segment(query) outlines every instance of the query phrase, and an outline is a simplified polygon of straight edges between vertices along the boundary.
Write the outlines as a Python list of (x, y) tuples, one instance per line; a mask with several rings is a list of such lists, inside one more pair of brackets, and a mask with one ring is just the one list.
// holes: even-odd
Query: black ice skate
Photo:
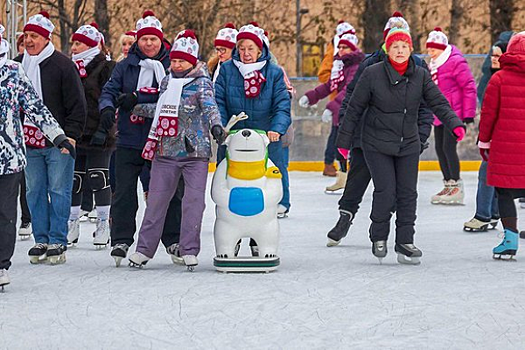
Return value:
[(388, 252), (387, 245), (387, 241), (383, 240), (381, 240), (372, 243), (372, 251), (373, 255), (379, 259), (380, 264), (382, 264), (383, 257), (384, 258), (385, 258)]
[(422, 252), (413, 244), (395, 244), (395, 250), (398, 255), (397, 259), (400, 264), (419, 265), (421, 256), (422, 256)]
[(47, 244), (39, 243), (36, 244), (30, 249), (28, 253), (30, 259), (30, 263), (32, 264), (36, 264), (41, 263), (47, 261), (47, 252), (48, 248)]
[(170, 254), (171, 259), (174, 264), (183, 265), (184, 265), (184, 262), (182, 257), (180, 253), (180, 247), (178, 243), (175, 243), (166, 248), (166, 251), (169, 256)]
[(30, 222), (22, 222), (18, 232), (18, 237), (19, 235), (20, 240), (24, 241), (29, 239), (31, 237), (32, 233), (32, 226)]
[(328, 238), (327, 247), (330, 247), (339, 245), (342, 239), (347, 235), (353, 220), (353, 213), (345, 210), (339, 210), (340, 216), (334, 228), (331, 229), (327, 235)]
[(115, 260), (116, 266), (118, 268), (121, 264), (121, 260), (125, 258), (130, 247), (126, 244), (116, 244), (113, 248), (110, 254)]
[(50, 264), (54, 265), (61, 264), (66, 262), (66, 257), (65, 253), (67, 249), (67, 247), (61, 244), (52, 244), (48, 246), (47, 253), (47, 257)]

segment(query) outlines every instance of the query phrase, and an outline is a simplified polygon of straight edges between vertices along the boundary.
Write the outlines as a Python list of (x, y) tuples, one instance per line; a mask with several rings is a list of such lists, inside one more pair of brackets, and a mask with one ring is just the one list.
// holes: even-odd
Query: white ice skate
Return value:
[(18, 234), (19, 238), (23, 241), (27, 240), (31, 237), (32, 233), (32, 227), (31, 223), (22, 223), (19, 229)]
[(10, 279), (8, 273), (6, 269), (0, 269), (0, 287), (2, 292), (4, 292), (4, 289), (6, 285), (10, 284)]
[(444, 186), (444, 188), (439, 192), (431, 197), (431, 204), (441, 204), (444, 196), (446, 196), (450, 190), (450, 185), (449, 181), (447, 181), (443, 180)]
[(469, 221), (464, 223), (464, 227), (463, 230), (469, 232), (484, 232), (488, 230), (492, 225), (492, 221), (482, 221), (474, 217), (470, 220)]
[(169, 256), (170, 254), (171, 259), (174, 264), (183, 265), (184, 265), (184, 261), (181, 255), (180, 254), (180, 248), (178, 243), (175, 243), (166, 248), (166, 251)]
[(96, 228), (95, 232), (93, 234), (93, 243), (96, 249), (98, 250), (107, 248), (108, 245), (110, 241), (110, 231), (109, 222), (110, 221), (106, 220), (97, 219)]
[(90, 222), (92, 223), (96, 223), (98, 217), (97, 212), (95, 207), (91, 212), (89, 212), (87, 216)]
[(136, 252), (129, 256), (129, 266), (135, 268), (143, 268), (144, 264), (145, 266), (150, 259), (150, 258), (139, 252)]
[(89, 212), (81, 209), (80, 212), (79, 216), (79, 220), (81, 223), (89, 221), (88, 220), (88, 216)]
[(328, 194), (342, 194), (346, 184), (347, 178), (347, 173), (345, 172), (337, 171), (336, 176), (336, 182), (332, 185), (325, 188), (325, 193)]
[(450, 205), (464, 205), (464, 198), (463, 181), (461, 180), (455, 181), (450, 179), (449, 183), (450, 189), (445, 195), (441, 197), (441, 204)]
[(78, 242), (79, 237), (80, 233), (80, 219), (75, 219), (77, 220), (69, 220), (68, 223), (68, 234), (67, 236), (68, 246), (73, 246), (77, 244)]
[(286, 218), (288, 217), (289, 209), (288, 209), (284, 206), (281, 204), (279, 204), (277, 212), (277, 218), (281, 219)]
[(198, 260), (196, 256), (194, 255), (186, 255), (182, 256), (184, 263), (185, 266), (187, 266), (188, 271), (193, 272), (195, 267), (198, 265)]

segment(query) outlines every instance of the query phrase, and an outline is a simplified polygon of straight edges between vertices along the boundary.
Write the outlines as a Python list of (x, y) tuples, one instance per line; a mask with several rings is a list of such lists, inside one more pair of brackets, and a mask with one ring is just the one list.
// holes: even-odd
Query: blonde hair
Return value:
[(135, 37), (130, 35), (124, 34), (122, 34), (119, 39), (119, 44), (122, 45), (123, 45), (123, 44), (126, 39), (129, 40), (130, 40), (134, 42), (136, 41)]

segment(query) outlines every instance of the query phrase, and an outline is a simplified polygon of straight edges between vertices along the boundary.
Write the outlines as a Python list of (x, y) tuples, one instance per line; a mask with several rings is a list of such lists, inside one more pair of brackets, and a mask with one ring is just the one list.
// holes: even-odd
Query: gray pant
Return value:
[(174, 159), (156, 156), (152, 163), (148, 201), (137, 244), (137, 251), (153, 259), (159, 244), (169, 204), (176, 191), (180, 176), (183, 175), (185, 187), (185, 191), (182, 201), (182, 216), (180, 240), (180, 250), (182, 255), (198, 255), (200, 248), (200, 235), (203, 215), (205, 207), (205, 194), (208, 170), (208, 159), (202, 158), (182, 158)]

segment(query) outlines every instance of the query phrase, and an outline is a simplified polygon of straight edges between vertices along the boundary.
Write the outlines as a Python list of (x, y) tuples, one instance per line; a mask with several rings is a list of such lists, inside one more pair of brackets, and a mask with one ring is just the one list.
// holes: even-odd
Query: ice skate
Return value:
[(92, 223), (96, 223), (98, 217), (97, 212), (95, 207), (92, 211), (87, 214), (88, 220)]
[(279, 219), (286, 218), (288, 217), (289, 209), (288, 209), (284, 206), (281, 204), (279, 204), (277, 212), (277, 216)]
[(504, 236), (503, 240), (497, 247), (493, 248), (493, 258), (497, 260), (514, 260), (514, 256), (516, 255), (518, 249), (519, 241), (519, 234), (509, 229), (505, 229)]
[(196, 256), (194, 255), (186, 255), (182, 256), (184, 263), (185, 266), (187, 266), (188, 271), (193, 272), (195, 267), (198, 265), (198, 260)]
[(499, 217), (493, 217), (492, 219), (491, 217), (491, 222), (489, 228), (489, 230), (493, 230), (496, 229), (500, 219)]
[(78, 242), (80, 231), (80, 219), (75, 219), (77, 220), (69, 220), (68, 223), (68, 234), (67, 236), (68, 246), (72, 246), (77, 244)]
[(398, 263), (402, 264), (413, 265), (420, 265), (420, 259), (422, 256), (422, 252), (413, 244), (395, 244), (395, 250), (397, 254), (397, 259)]
[(326, 164), (324, 165), (323, 176), (333, 177), (336, 177), (337, 171), (337, 170), (333, 164)]
[(82, 209), (81, 208), (80, 213), (79, 220), (81, 223), (89, 221), (88, 220), (88, 216), (89, 212)]
[(383, 257), (384, 258), (385, 258), (388, 252), (387, 245), (387, 241), (383, 240), (381, 240), (372, 243), (372, 251), (373, 255), (379, 259), (380, 264), (382, 264)]
[(33, 264), (38, 264), (47, 261), (47, 252), (48, 248), (47, 244), (39, 243), (37, 243), (29, 250), (28, 254), (30, 259), (30, 263)]
[(463, 230), (469, 232), (483, 232), (487, 231), (492, 224), (492, 222), (490, 221), (484, 221), (480, 220), (475, 217), (470, 220), (469, 221), (464, 223), (464, 225)]
[(464, 205), (464, 197), (463, 184), (462, 180), (455, 181), (450, 179), (449, 183), (450, 189), (445, 195), (441, 197), (441, 204), (450, 205)]
[(105, 249), (108, 245), (110, 241), (110, 231), (109, 222), (110, 221), (106, 220), (97, 219), (95, 232), (93, 234), (93, 243), (96, 249)]
[(184, 261), (180, 253), (180, 247), (178, 243), (175, 243), (166, 248), (166, 251), (169, 256), (170, 254), (171, 259), (174, 264), (183, 265), (184, 265)]
[(349, 230), (352, 223), (353, 218), (353, 214), (351, 212), (344, 210), (339, 210), (340, 214), (339, 219), (334, 228), (331, 229), (327, 235), (328, 238), (327, 247), (331, 247), (339, 245), (341, 241), (347, 234)]
[(2, 292), (4, 292), (4, 289), (6, 285), (10, 284), (10, 279), (8, 273), (6, 269), (0, 269), (0, 287)]
[(347, 173), (345, 172), (337, 171), (336, 176), (336, 182), (332, 185), (325, 188), (325, 193), (328, 194), (342, 194), (343, 191), (345, 187), (347, 179)]
[(61, 244), (51, 244), (48, 246), (47, 253), (47, 257), (50, 264), (53, 265), (62, 264), (66, 262), (66, 257), (65, 253), (67, 249), (67, 247)]
[(126, 244), (116, 244), (112, 249), (110, 255), (115, 259), (116, 267), (118, 267), (121, 265), (121, 261), (125, 258), (130, 247)]
[(147, 263), (150, 259), (150, 258), (139, 252), (136, 252), (129, 256), (129, 267), (138, 268), (143, 268)]
[(20, 240), (24, 241), (29, 239), (31, 237), (32, 233), (32, 226), (30, 222), (26, 223), (22, 222), (18, 232), (18, 237), (19, 235)]
[(449, 181), (443, 180), (444, 186), (444, 188), (439, 192), (435, 195), (431, 197), (431, 204), (441, 204), (444, 196), (447, 195), (450, 190), (450, 186)]

